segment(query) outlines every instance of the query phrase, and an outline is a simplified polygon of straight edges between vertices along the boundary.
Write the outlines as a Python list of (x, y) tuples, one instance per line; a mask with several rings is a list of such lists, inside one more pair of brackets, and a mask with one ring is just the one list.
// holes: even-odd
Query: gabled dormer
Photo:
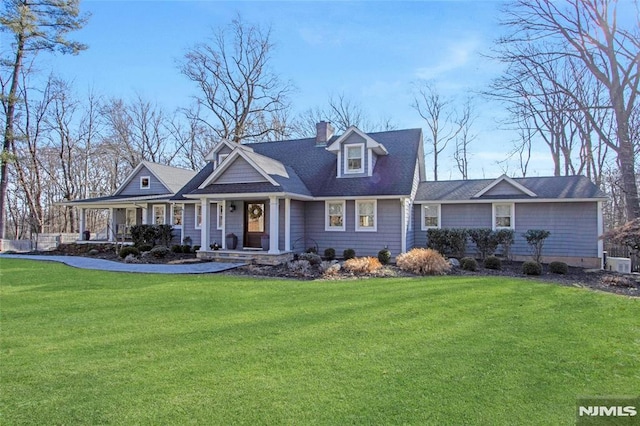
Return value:
[(371, 137), (354, 126), (350, 126), (345, 132), (325, 149), (337, 155), (337, 178), (360, 177), (371, 177), (378, 157), (388, 155), (387, 149)]
[(211, 151), (205, 156), (205, 160), (214, 164), (214, 169), (217, 169), (236, 148), (253, 153), (253, 149), (245, 145), (240, 144), (232, 142), (226, 139), (223, 139), (215, 145)]
[(524, 196), (533, 197), (537, 197), (537, 194), (515, 180), (503, 174), (503, 175), (493, 181), (475, 194), (474, 194), (472, 198), (507, 197)]

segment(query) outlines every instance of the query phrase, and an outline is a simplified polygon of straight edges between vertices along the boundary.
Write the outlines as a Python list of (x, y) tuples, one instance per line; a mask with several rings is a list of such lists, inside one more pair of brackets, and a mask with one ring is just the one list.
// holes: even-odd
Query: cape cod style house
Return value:
[(69, 202), (80, 208), (82, 218), (87, 208), (109, 208), (112, 239), (127, 232), (129, 226), (142, 223), (173, 224), (176, 243), (187, 239), (200, 246), (199, 257), (224, 257), (224, 253), (252, 253), (259, 250), (275, 259), (314, 247), (321, 252), (330, 247), (340, 253), (347, 248), (353, 248), (358, 256), (373, 255), (386, 246), (395, 255), (426, 244), (426, 235), (429, 228), (467, 227), (510, 228), (515, 230), (516, 240), (511, 252), (517, 260), (529, 258), (529, 249), (521, 235), (529, 229), (544, 229), (551, 232), (544, 249), (544, 261), (561, 260), (576, 266), (600, 267), (603, 254), (602, 242), (597, 238), (603, 233), (602, 204), (607, 197), (584, 176), (516, 178), (504, 176), (493, 179), (426, 182), (421, 129), (413, 129), (366, 133), (352, 126), (341, 135), (334, 135), (330, 123), (319, 122), (315, 138), (240, 145), (225, 141), (218, 143), (206, 158), (207, 164), (198, 173), (142, 161), (112, 196)]

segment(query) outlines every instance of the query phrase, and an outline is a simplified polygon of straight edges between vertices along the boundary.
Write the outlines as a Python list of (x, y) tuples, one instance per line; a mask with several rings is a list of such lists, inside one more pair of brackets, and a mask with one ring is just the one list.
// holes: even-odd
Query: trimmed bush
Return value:
[(354, 249), (348, 248), (343, 251), (343, 259), (346, 260), (352, 259), (356, 257), (356, 253)]
[(171, 247), (171, 251), (174, 253), (182, 253), (182, 246), (180, 245), (174, 245)]
[(515, 231), (512, 229), (502, 229), (496, 232), (496, 237), (498, 241), (498, 244), (502, 246), (502, 254), (505, 259), (510, 260), (511, 258), (511, 248), (515, 241)]
[(190, 245), (182, 245), (182, 253), (186, 253), (187, 254), (191, 253), (192, 249)]
[(460, 265), (463, 270), (470, 271), (477, 271), (478, 267), (478, 263), (477, 262), (474, 258), (468, 257), (463, 257), (465, 258), (460, 259)]
[(200, 250), (201, 246), (199, 245), (194, 245), (193, 247), (193, 251), (194, 253)]
[(542, 253), (544, 242), (550, 235), (549, 231), (537, 229), (529, 229), (523, 236), (526, 240), (528, 245), (530, 246), (533, 258), (536, 263), (540, 263), (542, 259)]
[(442, 254), (448, 254), (460, 258), (465, 256), (468, 233), (468, 229), (464, 228), (447, 228), (443, 229), (429, 229), (427, 232), (427, 248), (433, 249)]
[(382, 265), (388, 265), (391, 259), (391, 252), (387, 249), (389, 248), (384, 248), (378, 252), (377, 258)]
[(479, 228), (475, 229), (469, 229), (469, 236), (475, 245), (477, 250), (480, 255), (481, 259), (485, 259), (489, 256), (494, 254), (498, 246), (498, 240), (497, 233), (490, 228)]
[(549, 270), (551, 273), (564, 275), (568, 273), (568, 266), (565, 262), (554, 261), (549, 264)]
[(336, 253), (335, 249), (333, 248), (328, 248), (324, 250), (324, 256), (326, 260), (330, 261), (335, 259)]
[(531, 261), (528, 261), (523, 263), (523, 273), (526, 275), (541, 275), (542, 271), (542, 267), (539, 263)]
[(396, 264), (400, 269), (420, 275), (440, 275), (444, 274), (450, 270), (451, 266), (447, 260), (438, 252), (432, 249), (414, 248), (408, 252), (400, 254), (397, 258)]
[(119, 252), (119, 256), (124, 259), (125, 258), (132, 253), (134, 256), (138, 256), (140, 254), (139, 249), (133, 246), (126, 246), (122, 248), (121, 248)]
[(170, 253), (170, 249), (164, 246), (155, 246), (149, 253), (153, 256), (157, 258), (163, 258)]
[(378, 270), (383, 266), (378, 259), (373, 257), (363, 257), (361, 258), (353, 258), (345, 261), (343, 266), (345, 270), (358, 274), (368, 274), (373, 273)]
[(159, 234), (159, 228), (154, 225), (145, 224), (143, 225), (137, 225), (131, 226), (130, 231), (131, 237), (133, 242), (135, 246), (140, 246), (144, 244), (154, 245)]
[(308, 261), (311, 266), (316, 266), (321, 264), (322, 262), (322, 258), (318, 254), (311, 252), (306, 252), (308, 253), (303, 253), (299, 254), (298, 259), (300, 260), (304, 260)]
[(146, 252), (150, 251), (153, 247), (151, 244), (141, 244), (138, 248), (140, 252)]
[(487, 269), (497, 270), (501, 270), (502, 268), (501, 260), (498, 257), (494, 256), (488, 256), (484, 261), (484, 267)]

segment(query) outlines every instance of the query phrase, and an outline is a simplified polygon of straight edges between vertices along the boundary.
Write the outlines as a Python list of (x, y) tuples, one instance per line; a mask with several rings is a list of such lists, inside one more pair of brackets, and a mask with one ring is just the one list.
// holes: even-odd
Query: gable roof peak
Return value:
[(354, 133), (360, 136), (365, 140), (367, 149), (373, 149), (376, 154), (381, 155), (387, 155), (388, 152), (385, 146), (374, 139), (368, 134), (364, 132), (355, 126), (352, 125), (345, 130), (346, 131), (325, 149), (331, 152), (339, 152), (343, 143)]
[(521, 192), (531, 197), (537, 197), (537, 194), (526, 187), (522, 184), (518, 182), (513, 178), (511, 178), (505, 174), (502, 175), (491, 182), (491, 183), (475, 194), (474, 194), (472, 198), (478, 198), (482, 196), (488, 192), (502, 182), (506, 182)]

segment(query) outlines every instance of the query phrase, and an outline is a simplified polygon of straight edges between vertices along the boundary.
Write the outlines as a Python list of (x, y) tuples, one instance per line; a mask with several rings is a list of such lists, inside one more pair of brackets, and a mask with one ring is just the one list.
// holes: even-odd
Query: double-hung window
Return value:
[(166, 207), (163, 205), (154, 205), (153, 209), (154, 215), (154, 223), (155, 225), (159, 225), (166, 224)]
[(493, 226), (494, 230), (505, 229), (515, 229), (515, 209), (513, 203), (502, 203), (500, 204), (493, 204)]
[(325, 201), (325, 230), (330, 231), (345, 231), (345, 200), (340, 200), (338, 201)]
[(202, 205), (198, 203), (199, 204), (195, 204), (195, 229), (201, 229), (202, 225)]
[(422, 207), (422, 230), (440, 228), (441, 224), (440, 223), (441, 209), (440, 204), (423, 204)]
[(345, 146), (345, 173), (364, 173), (364, 144), (352, 144)]
[(377, 202), (374, 200), (356, 200), (355, 204), (356, 206), (356, 220), (355, 231), (377, 231)]
[(172, 222), (173, 226), (177, 228), (181, 228), (182, 227), (183, 215), (183, 205), (181, 204), (175, 204), (173, 205), (172, 214)]

